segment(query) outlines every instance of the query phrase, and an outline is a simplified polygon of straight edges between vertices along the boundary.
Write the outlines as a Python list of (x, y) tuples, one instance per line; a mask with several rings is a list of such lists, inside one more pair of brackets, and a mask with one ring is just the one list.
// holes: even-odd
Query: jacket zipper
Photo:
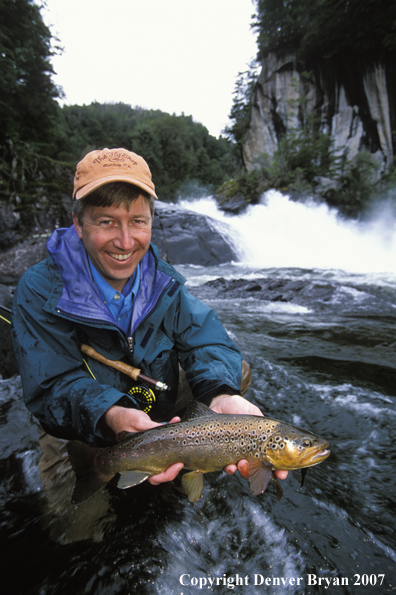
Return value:
[[(170, 282), (164, 287), (160, 294), (151, 308), (141, 320), (139, 320), (136, 328), (141, 325), (148, 316), (153, 312), (157, 305), (159, 301), (165, 293), (175, 281), (175, 279), (171, 278)], [(125, 335), (117, 325), (114, 325), (106, 321), (100, 321), (115, 328), (123, 334), (126, 338), (130, 354), (133, 355), (134, 351), (134, 336), (129, 337)], [(84, 322), (92, 322), (91, 320), (86, 318), (80, 317), (74, 315), (72, 318)], [(71, 316), (67, 313), (63, 313), (61, 309), (57, 308), (56, 310), (58, 314), (65, 315), (69, 320)]]
[(131, 337), (127, 337), (127, 341), (130, 353), (133, 354), (134, 348), (134, 340), (132, 335)]

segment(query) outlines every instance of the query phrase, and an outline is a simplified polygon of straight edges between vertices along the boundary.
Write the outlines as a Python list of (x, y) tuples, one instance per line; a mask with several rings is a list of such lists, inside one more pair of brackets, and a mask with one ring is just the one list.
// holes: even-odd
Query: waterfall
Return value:
[(259, 204), (248, 207), (243, 213), (234, 216), (226, 215), (220, 210), (213, 198), (204, 198), (193, 201), (183, 201), (181, 205), (196, 212), (210, 216), (222, 225), (227, 225), (241, 262), (255, 268), (294, 267), (306, 269), (336, 269), (356, 273), (396, 273), (396, 220), (390, 208), (385, 208), (369, 221), (361, 222), (341, 219), (337, 210), (322, 204), (296, 202), (276, 191), (272, 190), (264, 194)]

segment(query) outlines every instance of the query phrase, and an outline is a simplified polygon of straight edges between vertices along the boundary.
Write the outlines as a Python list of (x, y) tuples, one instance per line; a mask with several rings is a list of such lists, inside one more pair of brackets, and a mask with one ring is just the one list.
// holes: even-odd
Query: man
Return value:
[[(171, 418), (181, 391), (206, 404), (219, 413), (243, 413), (260, 415), (260, 410), (241, 397), (242, 357), (213, 311), (186, 291), (184, 278), (172, 267), (160, 259), (155, 246), (150, 243), (156, 193), (148, 165), (140, 156), (124, 149), (105, 149), (88, 153), (77, 167), (74, 183), (73, 227), (55, 230), (47, 244), (48, 258), (25, 273), (19, 284), (13, 304), (13, 340), (23, 385), (25, 402), (48, 434), (66, 440), (79, 439), (92, 444), (109, 445), (121, 431), (136, 432), (152, 428)], [(172, 389), (155, 395), (155, 406), (146, 413), (147, 401), (141, 398), (145, 391), (138, 386), (132, 387), (130, 378), (93, 358), (83, 358), (80, 347), (86, 343), (108, 359), (120, 360), (141, 369), (144, 374), (166, 383)], [(183, 464), (175, 464), (166, 471), (149, 479), (154, 484), (174, 480)], [(247, 474), (247, 461), (241, 461), (238, 466), (243, 476)], [(249, 387), (249, 375), (245, 373), (243, 391)], [(226, 468), (226, 473), (235, 473), (237, 466), (231, 465)], [(284, 477), (287, 472), (278, 472), (279, 477)], [(179, 364), (183, 371), (179, 380)]]

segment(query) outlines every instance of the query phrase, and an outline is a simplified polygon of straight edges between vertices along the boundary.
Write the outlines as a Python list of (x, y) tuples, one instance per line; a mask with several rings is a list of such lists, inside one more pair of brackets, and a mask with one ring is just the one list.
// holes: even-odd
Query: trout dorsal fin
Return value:
[(206, 416), (219, 415), (219, 414), (212, 410), (204, 404), (197, 401), (193, 401), (188, 404), (185, 412), (182, 417), (181, 422), (190, 421), (194, 419), (201, 418)]

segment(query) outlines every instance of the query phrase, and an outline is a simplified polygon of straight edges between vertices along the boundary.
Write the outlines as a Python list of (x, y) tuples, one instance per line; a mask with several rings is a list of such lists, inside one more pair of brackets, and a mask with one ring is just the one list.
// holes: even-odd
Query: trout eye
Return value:
[(312, 442), (309, 438), (305, 437), (302, 441), (302, 445), (305, 447), (310, 447), (312, 446)]

